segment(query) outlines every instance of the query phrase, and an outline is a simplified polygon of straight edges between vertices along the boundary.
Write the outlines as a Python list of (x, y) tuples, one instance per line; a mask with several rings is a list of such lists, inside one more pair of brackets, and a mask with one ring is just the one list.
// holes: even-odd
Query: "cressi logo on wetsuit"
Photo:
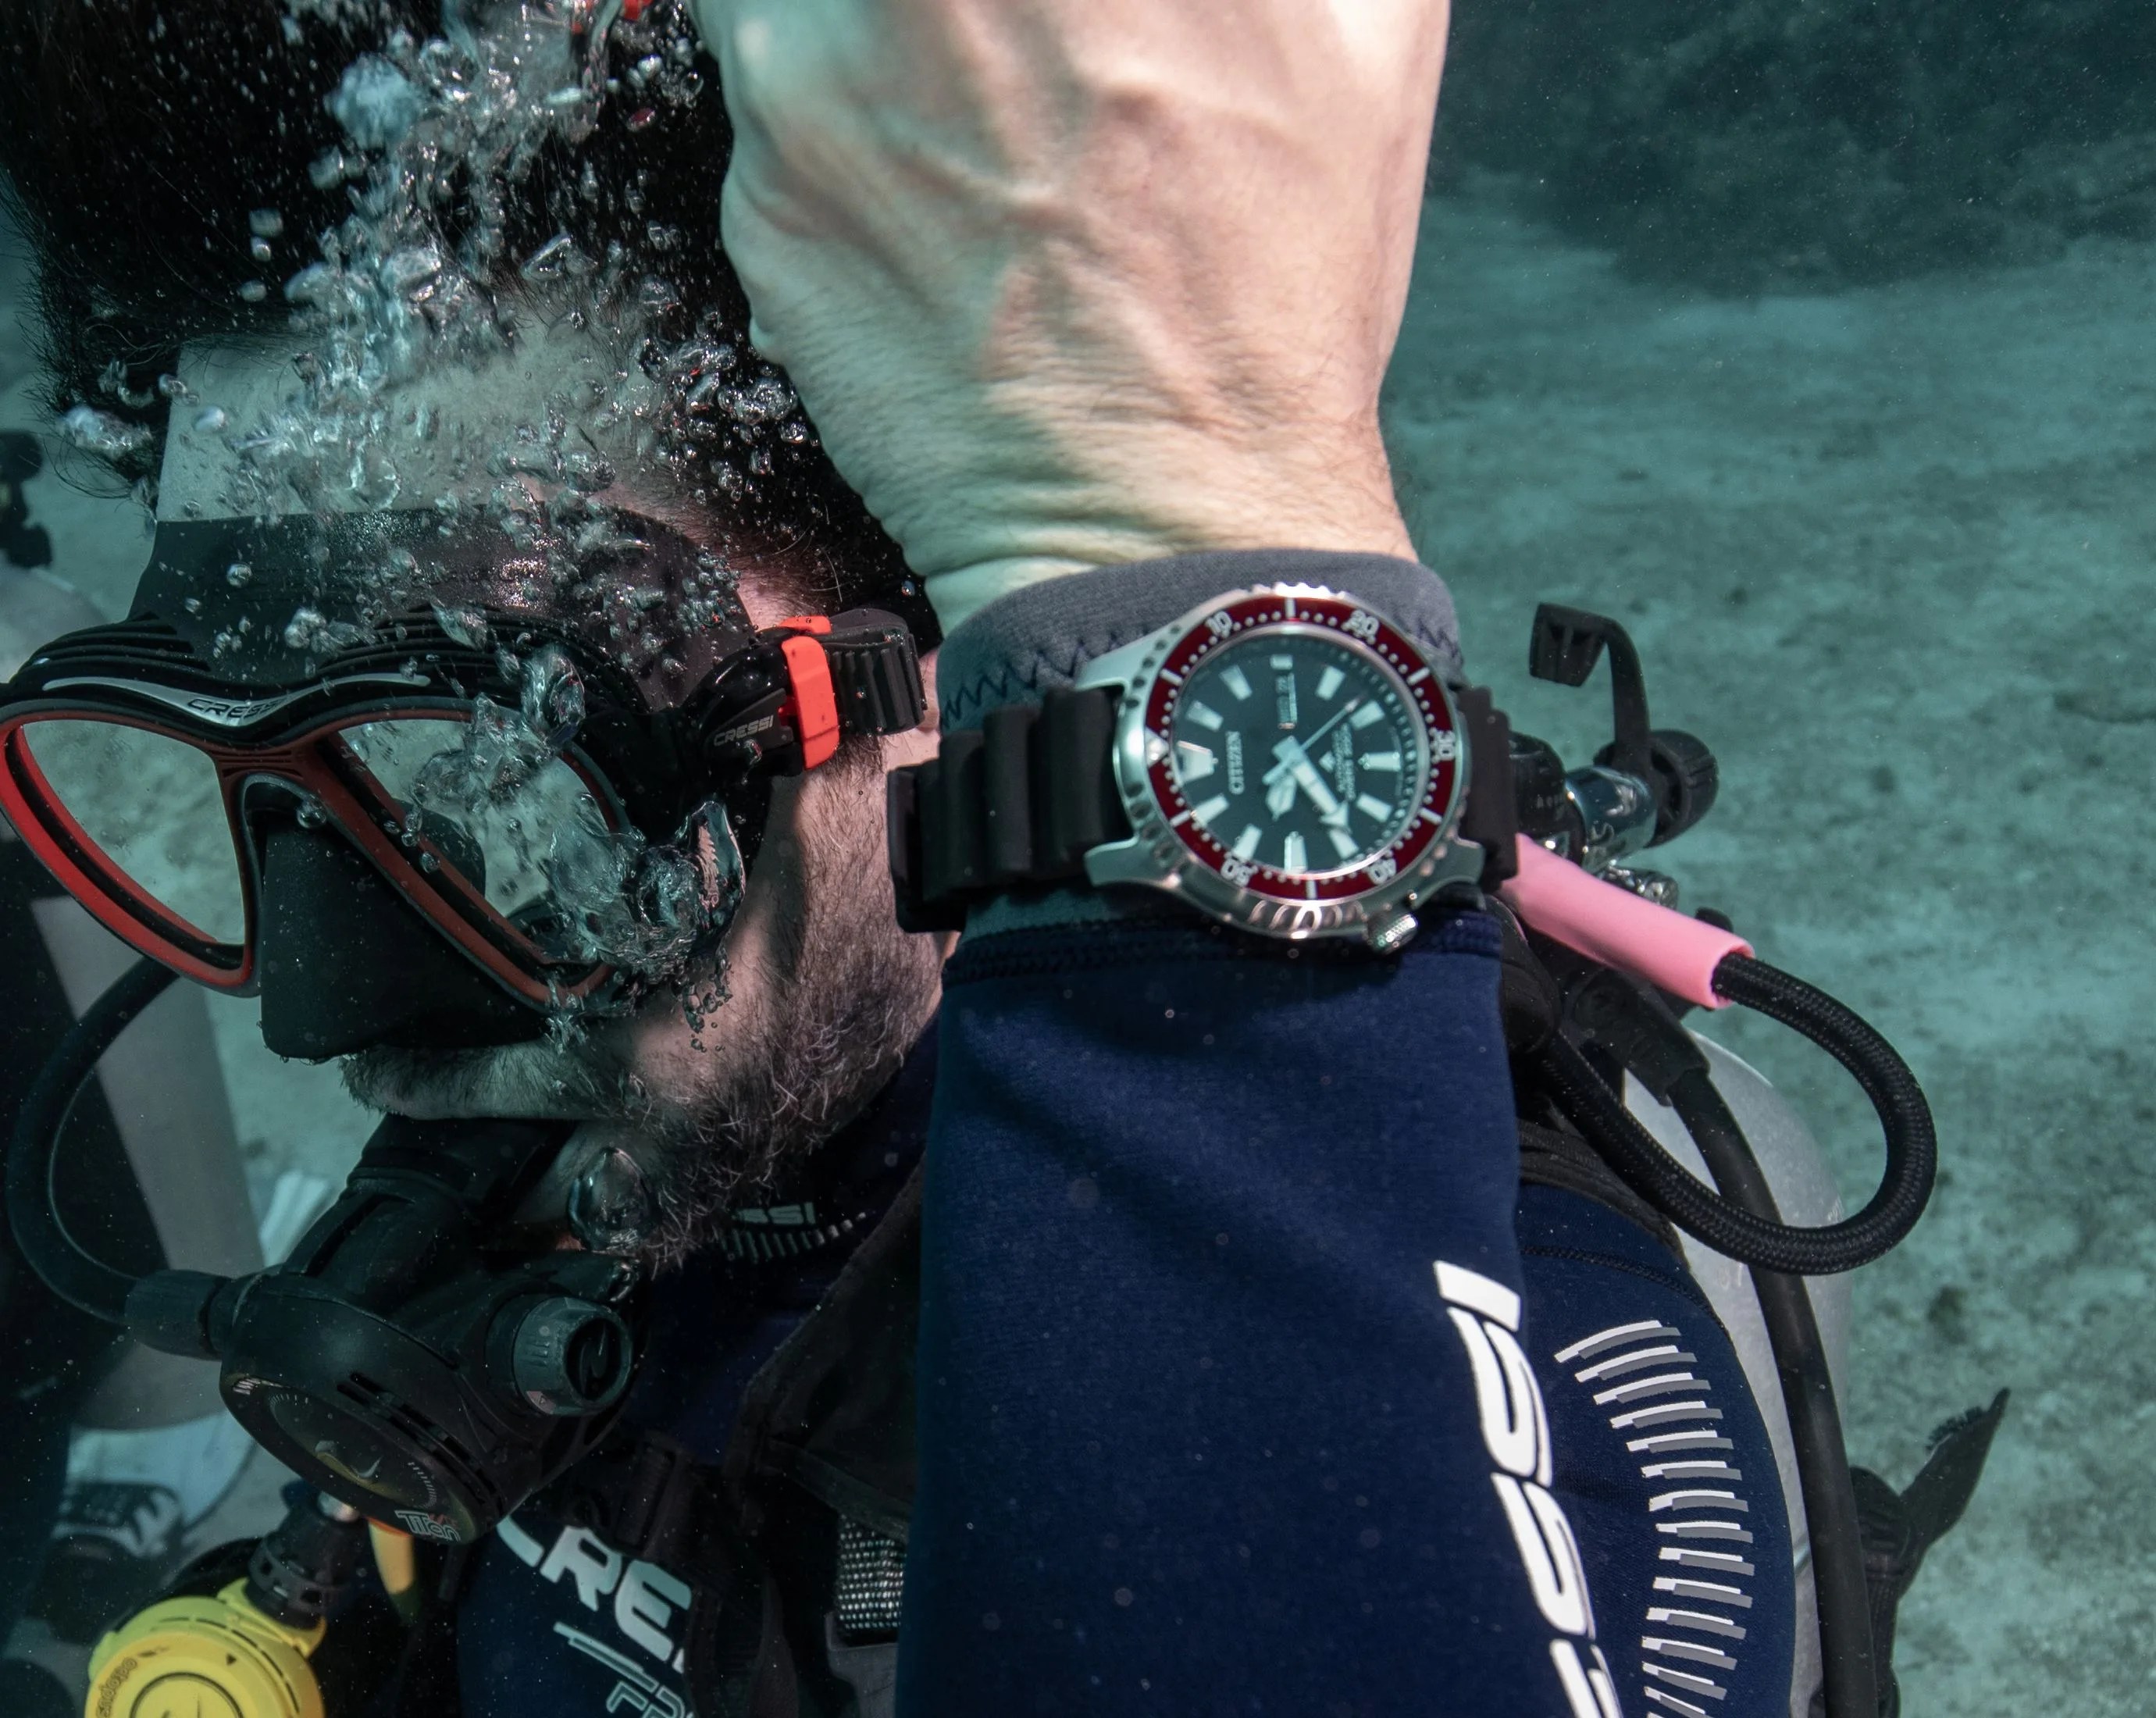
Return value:
[[(681, 1718), (690, 1710), (683, 1656), (685, 1623), (696, 1595), (690, 1584), (657, 1564), (629, 1556), (587, 1529), (535, 1519), (536, 1535), (512, 1515), (495, 1530), (500, 1548), (533, 1572), (531, 1582), (491, 1571), (481, 1574), (465, 1610), (464, 1628), (480, 1647), (465, 1659), (464, 1685), (473, 1713), (590, 1710), (657, 1714), (660, 1718)], [(559, 1648), (529, 1640), (536, 1622), (543, 1624)], [(523, 1651), (505, 1651), (506, 1639), (521, 1632), (527, 1637)], [(514, 1621), (495, 1607), (514, 1608)], [(498, 1596), (490, 1590), (499, 1583), (508, 1589)]]

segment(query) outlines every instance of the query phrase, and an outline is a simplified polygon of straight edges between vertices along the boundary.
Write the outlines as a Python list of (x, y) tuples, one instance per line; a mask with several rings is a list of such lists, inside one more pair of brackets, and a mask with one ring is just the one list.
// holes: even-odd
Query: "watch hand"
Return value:
[(1274, 748), (1275, 756), (1281, 761), (1263, 777), (1264, 784), (1270, 787), (1293, 768), (1292, 754), (1302, 756), (1307, 762), (1307, 748), (1315, 745), (1340, 721), (1358, 707), (1363, 700), (1353, 699), (1304, 741), (1297, 741), (1291, 736), (1283, 739)]
[(1276, 819), (1282, 816), (1292, 807), (1297, 789), (1296, 782), (1283, 772), (1277, 780), (1270, 780), (1265, 791), (1265, 803), (1268, 813)]
[(1345, 808), (1342, 806), (1301, 746), (1291, 738), (1281, 741), (1275, 749), (1294, 784), (1301, 787), (1317, 807), (1322, 818), (1330, 823), (1337, 815), (1344, 818)]

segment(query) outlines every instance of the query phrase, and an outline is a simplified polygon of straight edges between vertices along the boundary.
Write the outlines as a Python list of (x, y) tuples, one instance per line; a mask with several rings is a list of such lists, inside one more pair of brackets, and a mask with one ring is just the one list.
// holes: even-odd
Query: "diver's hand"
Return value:
[(1406, 294), (1449, 11), (1440, 0), (694, 0), (706, 43), (717, 55), (737, 136), (723, 203), (725, 241), (753, 305), (757, 346), (788, 369), (836, 463), (925, 577), (947, 627), (1014, 585), (1093, 565), (1207, 547), (1296, 546), (1411, 554), (1378, 430), (1377, 398)]

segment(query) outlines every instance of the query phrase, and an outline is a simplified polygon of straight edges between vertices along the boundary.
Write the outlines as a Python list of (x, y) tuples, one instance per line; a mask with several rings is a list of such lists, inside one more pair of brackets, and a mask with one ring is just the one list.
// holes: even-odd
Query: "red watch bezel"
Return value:
[[(1147, 785), (1164, 820), (1190, 857), (1229, 886), (1284, 902), (1344, 903), (1381, 890), (1420, 861), (1447, 832), (1460, 788), (1462, 748), (1458, 719), (1434, 667), (1416, 645), (1382, 615), (1353, 601), (1327, 594), (1272, 592), (1239, 597), (1207, 613), (1175, 641), (1153, 674), (1143, 711)], [(1397, 675), (1422, 720), (1431, 757), (1419, 803), (1398, 837), (1352, 871), (1291, 880), (1275, 869), (1252, 864), (1249, 877), (1238, 880), (1225, 867), (1240, 862), (1192, 816), (1173, 768), (1173, 721), (1183, 686), (1209, 658), (1260, 628), (1291, 624), (1327, 628), (1377, 658)]]

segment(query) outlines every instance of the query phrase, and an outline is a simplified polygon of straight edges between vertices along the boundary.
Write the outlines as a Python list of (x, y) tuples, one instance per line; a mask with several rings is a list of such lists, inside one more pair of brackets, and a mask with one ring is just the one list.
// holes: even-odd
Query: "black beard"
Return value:
[(754, 1021), (727, 1022), (723, 1004), (713, 1021), (716, 1030), (749, 1029), (753, 1054), (732, 1056), (732, 1077), (644, 1117), (658, 1150), (645, 1167), (660, 1210), (660, 1224), (646, 1249), (654, 1263), (672, 1264), (716, 1242), (732, 1209), (765, 1195), (870, 1102), (895, 1074), (934, 1011), (940, 985), (940, 952), (932, 939), (897, 932), (889, 885), (878, 854), (849, 877), (821, 869), (810, 878), (803, 913), (782, 964), (788, 977), (783, 1005), (765, 1008)]
[[(624, 1023), (597, 1022), (574, 1040), (455, 1052), (373, 1049), (346, 1059), (345, 1082), (361, 1101), (378, 1105), (398, 1090), (424, 1092), (430, 1112), (547, 1115), (620, 1124), (655, 1203), (657, 1222), (636, 1252), (654, 1265), (674, 1264), (717, 1241), (730, 1211), (767, 1192), (871, 1101), (897, 1069), (932, 1013), (940, 985), (940, 949), (935, 939), (898, 932), (874, 801), (880, 796), (880, 753), (874, 746), (844, 749), (825, 767), (827, 815), (798, 841), (805, 862), (790, 884), (796, 896), (778, 914), (767, 981), (754, 1013), (730, 999), (706, 1013), (699, 1033), (726, 1043), (705, 1079), (655, 1090), (638, 1077), (633, 1033)], [(684, 1007), (683, 995), (661, 990), (644, 1004), (647, 1010)]]

